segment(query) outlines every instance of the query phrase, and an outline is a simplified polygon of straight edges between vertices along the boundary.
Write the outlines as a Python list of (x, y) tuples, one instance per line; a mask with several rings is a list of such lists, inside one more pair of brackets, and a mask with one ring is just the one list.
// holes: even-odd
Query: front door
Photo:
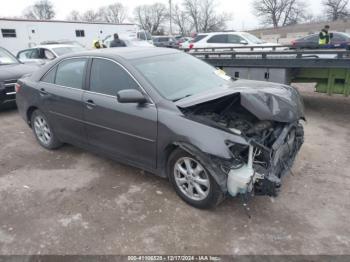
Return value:
[(88, 139), (90, 144), (111, 155), (139, 164), (146, 167), (155, 168), (156, 164), (157, 115), (157, 110), (154, 104), (150, 103), (142, 105), (135, 103), (119, 103), (116, 96), (118, 91), (125, 89), (137, 89), (141, 91), (140, 87), (124, 68), (115, 62), (110, 60), (99, 58), (94, 58), (91, 65), (90, 86), (90, 91), (86, 91), (83, 96), (84, 105), (84, 120), (86, 124), (86, 130)]

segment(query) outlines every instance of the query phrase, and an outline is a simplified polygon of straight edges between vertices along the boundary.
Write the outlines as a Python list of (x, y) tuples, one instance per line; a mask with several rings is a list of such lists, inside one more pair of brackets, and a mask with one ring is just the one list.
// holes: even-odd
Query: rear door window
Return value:
[(169, 38), (159, 38), (159, 42), (165, 42), (169, 41)]
[(346, 38), (340, 34), (338, 34), (334, 33), (333, 36), (332, 40), (338, 42), (345, 42), (346, 40)]
[(65, 60), (59, 64), (57, 70), (55, 80), (55, 84), (67, 87), (82, 89), (85, 74), (85, 70), (87, 62), (87, 59), (83, 58), (78, 58), (74, 59), (71, 59)]
[(229, 42), (227, 40), (227, 35), (225, 34), (221, 34), (219, 35), (215, 35), (208, 39), (207, 43), (225, 43)]
[(118, 91), (126, 89), (138, 89), (138, 85), (132, 78), (125, 69), (120, 66), (114, 62), (109, 60), (104, 59), (94, 58), (92, 63), (90, 79), (90, 90), (94, 92), (114, 96), (116, 96)]
[(319, 36), (317, 35), (313, 35), (308, 37), (307, 38), (306, 36), (305, 41), (310, 42), (318, 42), (319, 38)]

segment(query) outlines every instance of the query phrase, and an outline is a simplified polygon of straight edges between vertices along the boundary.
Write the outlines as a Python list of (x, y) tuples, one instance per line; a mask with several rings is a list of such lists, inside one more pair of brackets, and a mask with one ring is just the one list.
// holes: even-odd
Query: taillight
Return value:
[(195, 46), (194, 45), (193, 43), (189, 45), (189, 49), (191, 49)]
[(16, 83), (15, 86), (15, 92), (18, 93), (19, 93), (21, 89), (21, 85), (18, 83)]

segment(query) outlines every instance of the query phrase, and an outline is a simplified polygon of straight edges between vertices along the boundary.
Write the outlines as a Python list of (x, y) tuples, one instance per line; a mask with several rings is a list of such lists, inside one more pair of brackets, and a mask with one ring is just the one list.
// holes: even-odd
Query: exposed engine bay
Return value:
[(213, 100), (183, 109), (183, 113), (190, 119), (221, 129), (236, 135), (243, 136), (249, 145), (244, 145), (230, 141), (225, 141), (228, 147), (232, 156), (231, 163), (221, 164), (221, 167), (228, 176), (228, 192), (233, 196), (240, 194), (254, 193), (256, 195), (265, 195), (276, 196), (281, 185), (281, 179), (284, 174), (289, 172), (294, 161), (296, 155), (303, 143), (304, 134), (302, 125), (299, 122), (299, 118), (291, 122), (282, 122), (271, 119), (260, 119), (242, 105), (240, 92), (232, 95)]

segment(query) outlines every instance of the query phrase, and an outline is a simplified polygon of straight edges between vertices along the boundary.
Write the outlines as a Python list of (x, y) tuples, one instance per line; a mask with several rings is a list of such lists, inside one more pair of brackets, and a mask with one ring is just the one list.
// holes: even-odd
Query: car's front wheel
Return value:
[(176, 149), (171, 155), (168, 162), (168, 172), (169, 178), (179, 196), (187, 203), (197, 208), (211, 208), (223, 201), (224, 195), (219, 186), (209, 172), (197, 158), (186, 152), (180, 149)]
[(33, 131), (34, 134), (36, 138), (40, 145), (47, 149), (55, 149), (59, 148), (62, 144), (57, 138), (54, 133), (48, 121), (46, 116), (40, 110), (36, 110), (32, 113), (31, 118), (31, 123)]

